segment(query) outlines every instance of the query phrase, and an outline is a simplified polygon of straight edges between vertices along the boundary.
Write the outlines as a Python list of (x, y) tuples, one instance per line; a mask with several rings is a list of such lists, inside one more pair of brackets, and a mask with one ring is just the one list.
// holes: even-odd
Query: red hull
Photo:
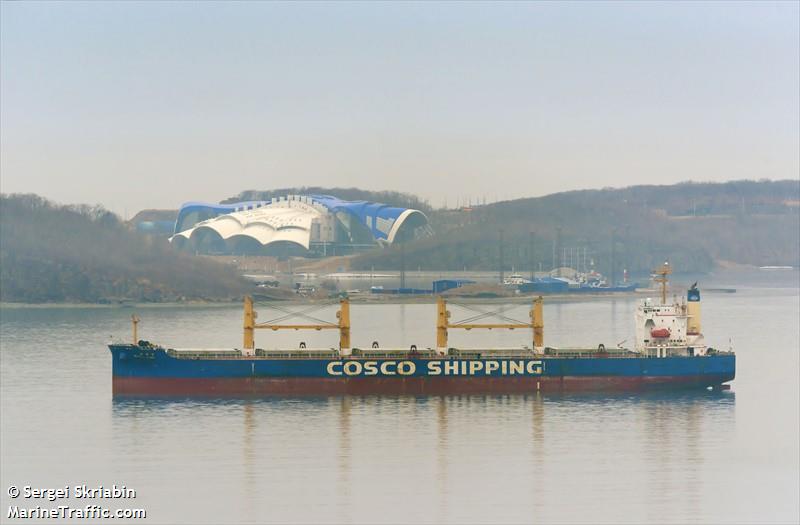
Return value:
[(505, 393), (615, 391), (635, 391), (653, 388), (704, 388), (710, 386), (719, 386), (727, 378), (705, 375), (701, 376), (582, 376), (550, 377), (441, 377), (434, 380), (423, 377), (389, 378), (159, 378), (113, 377), (113, 395), (118, 396), (192, 396), (219, 397), (277, 395), (358, 395), (381, 394), (429, 395)]

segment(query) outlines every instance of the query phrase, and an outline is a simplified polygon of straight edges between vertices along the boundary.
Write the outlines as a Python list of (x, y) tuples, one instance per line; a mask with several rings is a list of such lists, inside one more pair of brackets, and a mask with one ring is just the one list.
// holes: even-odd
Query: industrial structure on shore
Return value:
[[(304, 261), (291, 262), (295, 258), (322, 258), (352, 255), (399, 243), (399, 249), (381, 262), (384, 268), (399, 268), (399, 283), (369, 283), (369, 294), (404, 295), (437, 294), (466, 285), (487, 284), (458, 275), (434, 282), (430, 288), (420, 282), (407, 286), (404, 244), (432, 236), (433, 232), (427, 216), (420, 210), (362, 200), (350, 201), (326, 194), (280, 194), (274, 195), (247, 195), (241, 198), (263, 197), (263, 199), (219, 204), (196, 202), (185, 203), (177, 210), (143, 210), (131, 221), (139, 232), (166, 236), (176, 249), (197, 255), (230, 256), (224, 261), (237, 266), (242, 273), (262, 285), (281, 282), (279, 275), (293, 275), (298, 267), (303, 268)], [(636, 291), (637, 283), (628, 281), (627, 270), (623, 270), (623, 282), (616, 280), (615, 237), (612, 233), (611, 262), (607, 278), (596, 270), (594, 258), (586, 246), (574, 247), (563, 246), (560, 226), (553, 240), (552, 269), (543, 271), (542, 261), (535, 272), (535, 232), (531, 231), (527, 243), (527, 277), (511, 268), (511, 274), (506, 274), (503, 228), (498, 230), (497, 261), (500, 289), (525, 294), (603, 293)], [(314, 265), (311, 272), (348, 270), (347, 266)], [(318, 282), (297, 286), (294, 277), (288, 277), (289, 285), (297, 291), (314, 289)], [(445, 227), (441, 233), (444, 242), (450, 233)], [(477, 292), (471, 287), (466, 293), (499, 293), (495, 291)], [(514, 239), (512, 249), (520, 248), (519, 239)], [(256, 266), (244, 264), (245, 259), (252, 259)], [(339, 281), (335, 273), (325, 277)], [(493, 251), (490, 243), (482, 249)], [(340, 264), (342, 259), (334, 259), (334, 264)]]
[(288, 256), (320, 256), (345, 255), (385, 245), (431, 236), (432, 232), (425, 214), (418, 210), (390, 206), (385, 204), (363, 201), (345, 201), (329, 195), (288, 195), (263, 201), (240, 202), (232, 204), (186, 203), (179, 210), (171, 240), (176, 247), (196, 253), (215, 254), (250, 254)]

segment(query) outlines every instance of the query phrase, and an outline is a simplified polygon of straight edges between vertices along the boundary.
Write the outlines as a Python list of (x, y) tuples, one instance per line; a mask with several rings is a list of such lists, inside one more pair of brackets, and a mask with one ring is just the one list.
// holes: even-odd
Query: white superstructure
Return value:
[(675, 298), (670, 305), (665, 302), (666, 273), (661, 273), (664, 287), (661, 304), (655, 304), (654, 299), (648, 298), (639, 304), (635, 314), (636, 351), (652, 357), (685, 356), (705, 356), (708, 350), (700, 329), (700, 293), (695, 284), (689, 289), (686, 297), (680, 302)]

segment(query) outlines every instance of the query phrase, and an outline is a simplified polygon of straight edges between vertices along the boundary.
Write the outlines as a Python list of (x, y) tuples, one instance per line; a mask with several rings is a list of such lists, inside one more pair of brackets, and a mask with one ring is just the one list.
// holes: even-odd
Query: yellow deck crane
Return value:
[(255, 355), (254, 333), (256, 329), (285, 330), (315, 330), (336, 329), (340, 332), (339, 351), (341, 355), (349, 355), (351, 350), (350, 331), (350, 316), (349, 301), (346, 297), (340, 300), (340, 308), (336, 315), (338, 323), (302, 324), (256, 323), (257, 313), (254, 309), (252, 296), (245, 296), (244, 301), (244, 318), (243, 355)]
[(543, 320), (543, 298), (540, 296), (534, 299), (529, 315), (531, 319), (531, 323), (488, 323), (484, 324), (466, 323), (450, 323), (450, 313), (447, 309), (446, 299), (440, 296), (437, 299), (437, 351), (441, 354), (446, 354), (448, 350), (448, 329), (455, 328), (468, 330), (475, 329), (533, 329), (533, 352), (541, 353), (544, 345), (543, 340), (544, 325)]

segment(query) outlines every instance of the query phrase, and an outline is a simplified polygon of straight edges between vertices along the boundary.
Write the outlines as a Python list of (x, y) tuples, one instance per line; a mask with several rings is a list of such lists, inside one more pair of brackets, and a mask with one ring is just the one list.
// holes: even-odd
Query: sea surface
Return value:
[[(703, 293), (703, 329), (711, 345), (737, 351), (737, 377), (728, 392), (597, 395), (522, 395), (411, 397), (388, 396), (248, 399), (113, 399), (111, 392), (111, 361), (106, 342), (130, 338), (130, 314), (141, 316), (140, 337), (174, 347), (232, 347), (241, 345), (241, 308), (232, 306), (123, 308), (0, 308), (0, 435), (1, 523), (38, 522), (7, 517), (9, 506), (101, 505), (111, 508), (145, 508), (148, 523), (793, 523), (800, 521), (800, 293), (795, 282), (768, 280), (747, 287), (735, 282), (736, 293)], [(546, 303), (545, 339), (548, 346), (632, 344), (634, 297)], [(352, 305), (353, 345), (431, 346), (436, 335), (434, 304)], [(50, 501), (8, 497), (8, 487), (113, 486), (135, 488), (136, 499)], [(257, 333), (258, 346), (335, 346), (336, 332)], [(530, 334), (519, 331), (451, 333), (452, 345), (527, 345)], [(504, 315), (525, 318), (526, 305), (505, 305)], [(312, 314), (332, 321), (333, 306)], [(470, 314), (452, 305), (454, 320)], [(269, 310), (260, 310), (260, 321), (271, 319)]]

